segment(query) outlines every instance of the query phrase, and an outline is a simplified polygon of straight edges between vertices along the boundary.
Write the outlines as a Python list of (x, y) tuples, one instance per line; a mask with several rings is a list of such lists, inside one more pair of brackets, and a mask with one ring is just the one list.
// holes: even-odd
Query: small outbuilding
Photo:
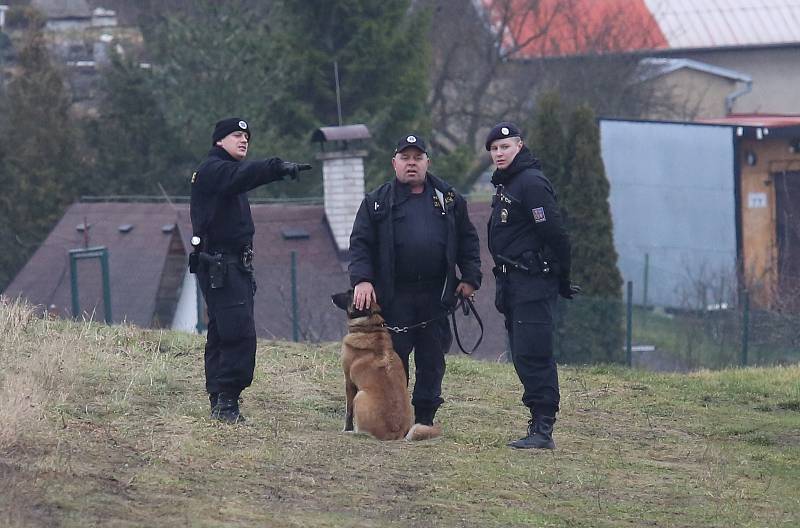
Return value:
[(615, 244), (623, 277), (638, 286), (636, 300), (667, 307), (709, 307), (735, 303), (741, 290), (746, 288), (757, 305), (777, 309), (800, 309), (800, 230), (800, 116), (752, 114), (694, 122), (641, 121), (601, 119), (601, 149), (611, 189), (610, 196)]

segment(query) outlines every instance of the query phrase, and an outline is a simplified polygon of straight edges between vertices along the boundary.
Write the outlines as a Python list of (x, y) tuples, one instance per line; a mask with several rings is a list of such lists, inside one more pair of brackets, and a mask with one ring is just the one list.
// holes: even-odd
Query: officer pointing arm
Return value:
[(261, 185), (288, 178), (296, 181), (300, 171), (311, 169), (311, 165), (288, 162), (275, 158), (245, 162), (252, 131), (245, 120), (235, 117), (217, 121), (212, 136), (212, 147), (206, 158), (192, 175), (190, 213), (193, 231), (192, 244), (196, 243), (195, 258), (190, 260), (190, 270), (195, 270), (208, 310), (208, 329), (205, 357), (206, 388), (211, 406), (211, 417), (227, 423), (236, 423), (245, 420), (239, 411), (238, 401), (240, 393), (252, 383), (255, 364), (256, 339), (253, 306), (253, 300), (256, 289), (252, 264), (254, 227), (247, 192)]

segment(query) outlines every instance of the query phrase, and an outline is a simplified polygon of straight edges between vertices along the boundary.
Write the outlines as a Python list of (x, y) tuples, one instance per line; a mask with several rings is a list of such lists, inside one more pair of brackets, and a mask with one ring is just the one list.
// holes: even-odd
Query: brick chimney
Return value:
[[(323, 163), (324, 205), (326, 219), (330, 228), (338, 251), (345, 252), (349, 250), (349, 239), (356, 214), (365, 193), (364, 170), (364, 160), (368, 150), (359, 147), (362, 141), (371, 137), (366, 125), (348, 125), (336, 127), (323, 127), (314, 132), (311, 140), (320, 142), (322, 150), (316, 157)], [(326, 145), (333, 148), (333, 150), (326, 151)]]

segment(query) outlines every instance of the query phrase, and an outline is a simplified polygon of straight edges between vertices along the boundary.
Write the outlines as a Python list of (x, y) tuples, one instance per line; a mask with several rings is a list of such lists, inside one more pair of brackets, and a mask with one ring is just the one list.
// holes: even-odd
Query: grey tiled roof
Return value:
[[(150, 326), (154, 314), (157, 292), (173, 236), (177, 236), (177, 229), (166, 233), (165, 226), (177, 224), (179, 212), (168, 204), (124, 203), (76, 203), (69, 207), (65, 214), (25, 266), (6, 289), (4, 294), (11, 297), (20, 296), (41, 307), (63, 316), (72, 316), (71, 301), (69, 250), (85, 248), (84, 234), (75, 228), (80, 224), (89, 223), (88, 246), (106, 246), (109, 252), (112, 315), (115, 322), (127, 321), (142, 326)], [(102, 320), (103, 314), (100, 266), (98, 260), (83, 260), (78, 262), (78, 281), (81, 311), (90, 314), (96, 309), (95, 319)], [(125, 234), (118, 228), (126, 224), (133, 227)]]
[[(75, 228), (85, 220), (89, 225), (89, 246), (105, 246), (109, 249), (112, 313), (115, 322), (125, 321), (148, 327), (153, 323), (158, 291), (171, 245), (173, 233), (164, 232), (164, 227), (177, 222), (178, 229), (173, 232), (182, 242), (183, 248), (190, 248), (191, 229), (187, 205), (140, 203), (78, 203), (71, 206), (41, 246), (4, 293), (12, 297), (21, 296), (36, 304), (67, 317), (71, 316), (71, 304), (68, 250), (84, 247), (84, 235)], [(298, 316), (301, 340), (328, 341), (341, 339), (345, 330), (344, 314), (330, 303), (330, 295), (348, 289), (347, 262), (340, 259), (325, 219), (323, 206), (285, 204), (252, 205), (253, 219), (256, 227), (254, 264), (258, 286), (255, 310), (258, 337), (269, 339), (292, 339), (291, 253), (295, 252), (297, 280)], [(485, 325), (485, 337), (474, 357), (493, 360), (502, 354), (505, 346), (505, 334), (501, 317), (493, 307), (494, 279), (491, 273), (491, 261), (486, 246), (486, 223), (489, 212), (489, 203), (469, 203), (470, 217), (480, 236), (484, 281), (477, 297), (477, 306)], [(101, 319), (103, 314), (99, 264), (95, 261), (80, 261), (79, 282), (82, 310), (89, 313), (96, 308), (95, 319)], [(459, 314), (459, 323), (464, 345), (469, 347), (477, 338), (477, 326)], [(308, 238), (284, 237), (289, 232), (308, 232)], [(126, 234), (119, 229), (127, 224), (134, 226)], [(454, 342), (451, 353), (459, 353)]]

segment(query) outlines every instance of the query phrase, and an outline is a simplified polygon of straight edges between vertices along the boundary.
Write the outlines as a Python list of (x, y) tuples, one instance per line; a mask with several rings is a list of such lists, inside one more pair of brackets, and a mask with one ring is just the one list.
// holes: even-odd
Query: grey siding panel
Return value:
[(704, 302), (731, 301), (715, 293), (703, 300), (697, 293), (696, 283), (705, 282), (714, 287), (733, 278), (736, 261), (736, 229), (735, 212), (733, 131), (732, 127), (666, 123), (601, 120), (601, 149), (610, 186), (610, 203), (614, 227), (614, 240), (624, 281), (634, 281), (634, 300), (640, 303), (642, 299), (645, 254), (649, 254), (648, 303), (666, 307), (694, 307)]

